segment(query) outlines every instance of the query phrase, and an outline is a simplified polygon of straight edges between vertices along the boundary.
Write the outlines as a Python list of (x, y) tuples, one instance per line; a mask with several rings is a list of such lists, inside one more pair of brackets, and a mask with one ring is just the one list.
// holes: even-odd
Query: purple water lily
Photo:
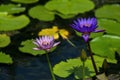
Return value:
[(73, 21), (74, 23), (70, 25), (71, 27), (77, 31), (82, 33), (82, 36), (86, 43), (89, 39), (90, 33), (93, 32), (102, 32), (105, 30), (97, 30), (95, 29), (99, 26), (97, 26), (97, 22), (96, 18), (87, 18), (89, 19), (84, 18), (80, 18), (75, 21)]
[(36, 38), (36, 40), (32, 42), (38, 47), (32, 49), (37, 50), (42, 50), (49, 51), (52, 47), (56, 46), (61, 42), (56, 42), (55, 44), (54, 39), (54, 37), (48, 36), (41, 36), (43, 37)]

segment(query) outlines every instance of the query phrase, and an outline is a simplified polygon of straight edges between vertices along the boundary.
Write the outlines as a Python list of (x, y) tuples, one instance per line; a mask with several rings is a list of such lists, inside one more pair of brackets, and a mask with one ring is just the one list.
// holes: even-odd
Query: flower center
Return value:
[(87, 23), (85, 24), (84, 25), (84, 26), (89, 27), (92, 25)]
[(46, 41), (45, 41), (41, 43), (43, 44), (41, 45), (46, 46), (50, 44), (50, 43)]

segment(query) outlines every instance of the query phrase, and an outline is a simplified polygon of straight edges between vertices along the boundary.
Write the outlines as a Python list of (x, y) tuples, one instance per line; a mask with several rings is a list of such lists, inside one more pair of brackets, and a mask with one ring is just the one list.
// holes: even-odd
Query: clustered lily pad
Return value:
[[(53, 70), (55, 74), (56, 75), (60, 77), (65, 78), (71, 75), (72, 74), (74, 74), (74, 77), (77, 79), (81, 79), (82, 77), (82, 60), (81, 62), (80, 58), (77, 58), (73, 59), (67, 59), (66, 61), (62, 61), (54, 66)], [(91, 76), (91, 78), (94, 74), (95, 76), (95, 73), (92, 65), (91, 60), (92, 59), (88, 58), (85, 63), (86, 63), (85, 66), (85, 77), (87, 78)], [(102, 62), (103, 64), (104, 58), (103, 57), (95, 56), (94, 56), (96, 64), (97, 64), (97, 69), (99, 69), (99, 67), (102, 67)], [(118, 62), (116, 60), (108, 59), (107, 58), (108, 62), (114, 63)]]
[(38, 5), (34, 7), (29, 10), (29, 14), (30, 16), (39, 20), (47, 21), (51, 21), (55, 19), (55, 15), (58, 15), (64, 19), (71, 18), (80, 13), (82, 13), (92, 10), (94, 7), (94, 3), (92, 1), (88, 0), (52, 0), (48, 1), (45, 5)]
[(90, 44), (91, 44), (92, 51), (97, 55), (101, 56), (106, 58), (115, 59), (115, 51), (119, 51), (120, 49), (120, 44), (119, 46), (120, 42), (120, 36), (110, 35), (106, 35), (98, 37), (97, 37), (92, 40)]

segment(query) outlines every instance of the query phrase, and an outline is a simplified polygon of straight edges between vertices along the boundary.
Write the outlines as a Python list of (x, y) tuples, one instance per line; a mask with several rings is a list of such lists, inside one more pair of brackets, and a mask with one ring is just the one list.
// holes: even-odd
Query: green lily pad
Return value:
[(105, 5), (102, 7), (96, 10), (95, 13), (96, 17), (101, 18), (106, 18), (118, 20), (120, 23), (120, 5), (116, 4), (112, 5)]
[(53, 12), (52, 12), (48, 10), (43, 6), (41, 5), (37, 5), (39, 6), (36, 6), (32, 8), (29, 10), (29, 14), (30, 16), (39, 20), (47, 21), (51, 21), (54, 20), (55, 17)]
[(94, 3), (92, 1), (88, 0), (51, 0), (49, 1), (45, 4), (45, 6), (46, 8), (53, 11), (57, 11), (61, 13), (66, 15), (69, 14), (73, 14), (84, 13), (84, 12), (92, 10), (94, 7)]
[(6, 31), (17, 30), (27, 26), (28, 23), (30, 22), (28, 17), (24, 15), (16, 16), (18, 17), (10, 15), (9, 15), (6, 13), (0, 13), (0, 31)]
[(4, 63), (9, 64), (13, 63), (12, 58), (8, 55), (2, 52), (0, 52), (0, 63)]
[(64, 19), (68, 19), (73, 17), (77, 14), (67, 14), (67, 15), (59, 13), (55, 13), (58, 15), (62, 18)]
[[(35, 46), (37, 45), (33, 44), (33, 40), (25, 40), (27, 41), (23, 41), (21, 44), (21, 48), (20, 46), (19, 49), (21, 52), (27, 53), (33, 55), (33, 56), (46, 54), (47, 53), (43, 50), (33, 50), (33, 48), (37, 47)], [(55, 50), (56, 47), (55, 47), (51, 49), (51, 52)]]
[(0, 34), (0, 47), (6, 47), (8, 45), (10, 45), (8, 44), (12, 41), (10, 41), (10, 37), (5, 34)]
[(115, 59), (115, 51), (119, 50), (120, 48), (120, 44), (119, 46), (120, 42), (120, 37), (119, 36), (111, 35), (105, 35), (103, 36), (94, 38), (90, 43), (92, 51), (97, 55), (99, 55), (106, 58)]
[[(53, 69), (54, 74), (60, 77), (65, 78), (69, 76), (74, 73), (75, 78), (77, 79), (81, 79), (82, 77), (82, 60), (81, 62), (80, 58), (75, 58), (77, 59), (69, 59), (66, 61), (62, 61), (54, 66)], [(85, 78), (88, 78), (94, 76), (95, 74), (92, 64), (91, 60), (92, 59), (88, 58), (85, 63)], [(98, 70), (100, 66), (101, 68), (102, 66), (102, 62), (103, 64), (104, 58), (103, 57), (95, 56), (94, 57)], [(118, 61), (114, 60), (108, 59), (108, 62), (115, 63)]]
[(117, 22), (113, 20), (105, 19), (98, 19), (98, 23), (99, 27), (98, 30), (99, 28), (102, 29), (106, 30), (106, 32), (110, 34), (119, 35), (120, 37), (120, 23)]
[(0, 12), (6, 12), (10, 14), (19, 13), (25, 11), (25, 8), (23, 7), (19, 7), (22, 5), (18, 4), (19, 5), (12, 4), (9, 4), (5, 5), (0, 5)]
[(38, 2), (40, 0), (11, 0), (11, 1), (19, 3), (31, 4), (32, 3)]

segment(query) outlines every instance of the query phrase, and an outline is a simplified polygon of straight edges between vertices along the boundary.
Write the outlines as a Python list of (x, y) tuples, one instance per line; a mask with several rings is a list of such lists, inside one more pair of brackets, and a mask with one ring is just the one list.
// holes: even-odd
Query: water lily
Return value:
[(61, 42), (56, 42), (55, 44), (54, 39), (54, 37), (52, 36), (41, 36), (43, 37), (36, 38), (36, 40), (32, 42), (38, 47), (32, 49), (37, 50), (42, 50), (49, 51), (52, 47), (56, 46)]
[(74, 23), (70, 25), (71, 27), (77, 31), (82, 33), (82, 36), (86, 43), (88, 40), (91, 32), (102, 32), (105, 30), (96, 30), (97, 26), (98, 27), (97, 23), (97, 19), (95, 18), (87, 18), (89, 19), (83, 18), (79, 18), (76, 20), (72, 22)]

